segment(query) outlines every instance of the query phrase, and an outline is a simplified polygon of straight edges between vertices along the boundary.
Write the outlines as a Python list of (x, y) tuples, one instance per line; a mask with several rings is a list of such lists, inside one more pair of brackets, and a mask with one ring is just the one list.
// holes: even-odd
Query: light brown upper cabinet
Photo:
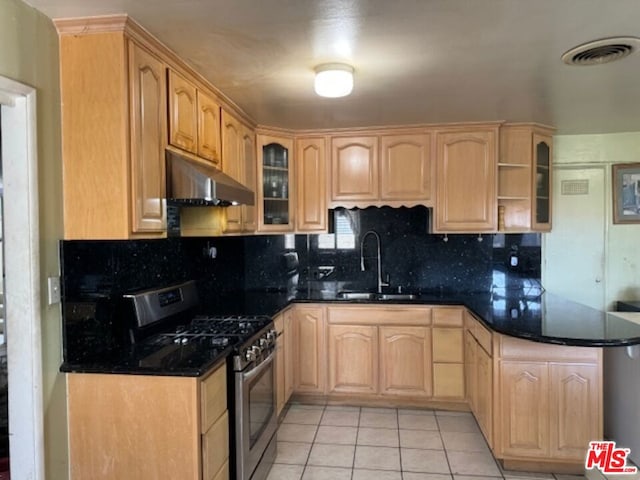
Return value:
[(176, 72), (169, 70), (169, 116), (170, 120), (169, 129), (170, 136), (169, 143), (190, 153), (197, 154), (198, 115), (197, 94), (197, 90), (195, 86), (189, 82)]
[(407, 135), (381, 135), (380, 200), (403, 201), (421, 201), (428, 202), (431, 198), (432, 171), (430, 134), (411, 134)]
[[(255, 136), (254, 131), (244, 124), (234, 116), (223, 109), (222, 114), (222, 144), (224, 161), (222, 170), (231, 177), (255, 192), (256, 188)], [(255, 206), (243, 205), (241, 206), (232, 206), (225, 208), (226, 218), (224, 233), (256, 232)]]
[(436, 174), (437, 194), (434, 232), (488, 232), (495, 231), (497, 226), (497, 196), (496, 185), (497, 169), (498, 125), (483, 127), (463, 127), (437, 131), (436, 136)]
[(332, 138), (331, 200), (335, 206), (365, 206), (377, 200), (379, 192), (378, 172), (379, 168), (378, 161), (378, 137), (374, 136)]
[(502, 126), (500, 133), (500, 160), (498, 166), (498, 203), (499, 207), (498, 230), (509, 233), (514, 232), (543, 231), (551, 231), (551, 179), (552, 157), (552, 137), (553, 129), (535, 124), (512, 124)]
[(326, 141), (324, 137), (310, 138), (296, 138), (296, 175), (297, 179), (296, 188), (297, 193), (296, 202), (296, 230), (302, 232), (321, 232), (327, 230), (327, 219), (328, 213), (327, 209), (326, 182)]
[(258, 171), (256, 197), (256, 203), (258, 207), (258, 230), (262, 232), (292, 232), (295, 226), (294, 204), (292, 200), (296, 197), (292, 191), (294, 176), (293, 168), (294, 164), (292, 156), (294, 143), (292, 138), (259, 133), (257, 137)]
[(62, 117), (64, 239), (109, 239), (158, 238), (166, 235), (165, 186), (165, 148), (167, 140), (166, 64), (151, 49), (129, 38), (121, 24), (108, 33), (82, 34), (62, 20), (57, 25), (60, 36), (61, 94), (63, 104)]
[(384, 205), (397, 206), (431, 205), (432, 195), (433, 166), (431, 160), (431, 134), (422, 132), (412, 133), (388, 134), (354, 137), (332, 137), (331, 206), (355, 207), (380, 206)]
[(221, 107), (213, 97), (198, 89), (197, 94), (198, 118), (198, 134), (197, 155), (213, 163), (216, 167), (221, 168)]
[(220, 106), (213, 96), (198, 88), (178, 73), (169, 69), (168, 79), (169, 97), (169, 143), (173, 146), (207, 160), (219, 168), (221, 161), (221, 142), (220, 135), (221, 121)]
[[(249, 233), (255, 232), (256, 228), (255, 206), (249, 205), (241, 205), (222, 208), (202, 207), (190, 207), (181, 209), (181, 236), (218, 236), (224, 234)], [(226, 174), (255, 192), (256, 188), (255, 132), (226, 110), (222, 110), (222, 150), (224, 159), (223, 170)]]

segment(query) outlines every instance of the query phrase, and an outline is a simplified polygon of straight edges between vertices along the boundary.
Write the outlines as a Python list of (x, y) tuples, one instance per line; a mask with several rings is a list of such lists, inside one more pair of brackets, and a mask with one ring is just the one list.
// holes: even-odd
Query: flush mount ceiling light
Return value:
[(640, 37), (611, 37), (584, 43), (569, 50), (562, 55), (562, 60), (569, 65), (581, 66), (598, 65), (619, 60), (628, 56), (638, 50), (640, 46)]
[(350, 94), (353, 88), (353, 76), (354, 68), (348, 65), (337, 63), (323, 64), (316, 67), (315, 70), (316, 75), (314, 84), (315, 92), (320, 96), (332, 98), (344, 97)]

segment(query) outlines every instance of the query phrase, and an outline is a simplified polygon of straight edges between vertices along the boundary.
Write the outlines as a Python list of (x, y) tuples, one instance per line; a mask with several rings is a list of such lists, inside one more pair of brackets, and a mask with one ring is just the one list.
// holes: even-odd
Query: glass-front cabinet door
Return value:
[(532, 190), (535, 197), (532, 200), (532, 230), (537, 231), (551, 231), (551, 198), (552, 146), (552, 141), (551, 137), (537, 134), (533, 135), (533, 186)]
[(293, 139), (284, 137), (278, 137), (260, 134), (257, 141), (259, 171), (257, 204), (259, 213), (259, 230), (271, 232), (289, 232), (294, 230), (293, 206), (292, 199), (294, 198), (292, 190), (293, 184)]

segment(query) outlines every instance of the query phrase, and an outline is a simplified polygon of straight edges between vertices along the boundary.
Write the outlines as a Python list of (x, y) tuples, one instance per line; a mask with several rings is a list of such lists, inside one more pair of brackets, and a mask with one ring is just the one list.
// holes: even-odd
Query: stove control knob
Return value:
[(259, 341), (259, 345), (262, 350), (270, 344), (268, 336), (267, 338), (260, 338)]
[(274, 341), (276, 340), (278, 336), (278, 332), (274, 329), (271, 329), (267, 334), (267, 338), (268, 338)]
[(254, 355), (254, 358), (256, 358), (261, 354), (262, 350), (258, 345), (255, 345), (251, 347), (251, 350)]
[(255, 352), (251, 349), (247, 349), (245, 352), (245, 358), (247, 362), (250, 362), (255, 360), (256, 358)]

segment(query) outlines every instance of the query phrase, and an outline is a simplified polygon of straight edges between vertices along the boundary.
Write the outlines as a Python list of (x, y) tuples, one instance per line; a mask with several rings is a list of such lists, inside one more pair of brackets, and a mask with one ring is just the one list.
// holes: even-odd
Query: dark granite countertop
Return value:
[[(603, 312), (536, 289), (495, 290), (489, 293), (451, 292), (434, 293), (416, 292), (417, 298), (413, 300), (379, 301), (345, 300), (338, 299), (336, 288), (316, 288), (303, 290), (281, 291), (245, 291), (218, 293), (210, 305), (215, 305), (216, 314), (273, 316), (291, 304), (312, 303), (398, 305), (458, 305), (468, 307), (490, 330), (503, 334), (538, 342), (571, 346), (602, 347), (626, 346), (640, 343), (640, 314), (638, 321), (634, 321), (636, 313), (619, 314)], [(231, 353), (231, 348), (200, 347), (196, 345), (170, 345), (160, 349), (140, 344), (93, 355), (89, 351), (80, 361), (63, 363), (59, 370), (67, 372), (188, 376), (196, 377), (204, 374)]]
[(65, 362), (60, 366), (60, 371), (68, 373), (97, 373), (177, 376), (199, 377), (205, 374), (218, 363), (226, 360), (232, 351), (231, 347), (223, 348), (210, 347), (204, 348), (196, 344), (177, 345), (173, 344), (160, 348), (140, 344), (121, 349), (115, 349), (107, 353), (102, 352), (93, 356), (89, 355), (75, 362)]
[(640, 319), (637, 323), (624, 316), (598, 310), (537, 289), (497, 289), (489, 293), (466, 292), (434, 293), (417, 293), (417, 298), (413, 300), (382, 301), (342, 300), (338, 298), (336, 289), (325, 288), (290, 291), (253, 291), (237, 292), (221, 297), (217, 302), (220, 313), (237, 314), (260, 314), (273, 316), (292, 303), (316, 303), (369, 304), (385, 305), (393, 304), (458, 305), (467, 307), (490, 329), (499, 333), (538, 342), (562, 345), (592, 347), (640, 345)]

